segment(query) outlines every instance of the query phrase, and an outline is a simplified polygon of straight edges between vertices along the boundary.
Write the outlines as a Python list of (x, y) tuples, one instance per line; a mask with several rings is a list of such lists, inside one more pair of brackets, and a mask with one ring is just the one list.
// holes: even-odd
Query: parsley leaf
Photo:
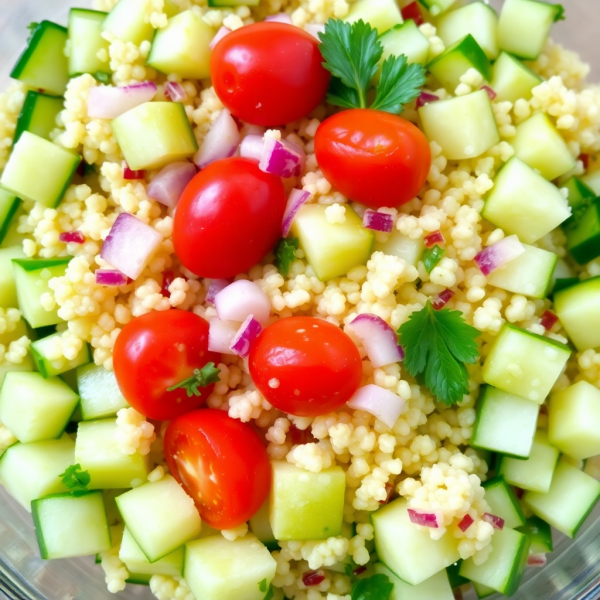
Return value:
[(555, 4), (557, 5), (554, 5), (557, 11), (554, 20), (556, 22), (563, 20), (566, 20), (565, 13), (566, 11), (564, 6), (559, 4)]
[(196, 396), (200, 396), (202, 392), (198, 388), (207, 386), (220, 381), (219, 375), (220, 373), (220, 369), (216, 368), (214, 362), (207, 362), (202, 369), (195, 369), (192, 376), (179, 383), (167, 388), (167, 391), (173, 391), (180, 388), (185, 389), (188, 397)]
[(449, 406), (459, 402), (468, 391), (469, 376), (464, 363), (474, 364), (478, 357), (478, 346), (475, 339), (479, 335), (479, 331), (465, 322), (460, 311), (445, 309), (435, 311), (429, 301), (422, 310), (412, 313), (408, 321), (398, 329), (399, 340), (405, 351), (404, 365), (414, 378), (424, 373), (424, 383), (435, 397)]
[(351, 600), (389, 600), (391, 594), (393, 590), (394, 585), (385, 574), (378, 574), (368, 578), (362, 579), (355, 582), (352, 587), (351, 596)]
[(437, 264), (438, 264), (445, 252), (445, 250), (439, 246), (436, 245), (431, 248), (425, 249), (422, 255), (422, 260), (426, 269), (429, 274)]
[(60, 474), (61, 481), (74, 497), (79, 497), (88, 493), (88, 486), (90, 482), (90, 476), (88, 471), (82, 471), (80, 464), (71, 465), (67, 468), (64, 473)]
[(33, 37), (36, 31), (40, 24), (37, 22), (31, 22), (27, 27), (29, 34), (27, 41), (29, 43)]
[(299, 240), (295, 238), (290, 239), (282, 238), (277, 245), (274, 252), (275, 254), (275, 259), (274, 263), (276, 267), (283, 276), (287, 277), (292, 263), (296, 258), (295, 252), (298, 248), (299, 244)]
[(272, 600), (274, 596), (274, 592), (272, 584), (268, 586), (269, 587), (263, 600)]
[(258, 583), (259, 591), (264, 592), (268, 591), (267, 590), (267, 582), (266, 578), (262, 580)]
[(98, 71), (92, 75), (94, 78), (101, 83), (106, 85), (110, 84), (111, 80), (111, 75), (108, 73), (102, 71)]
[(354, 108), (360, 105), (360, 98), (356, 89), (346, 86), (338, 77), (332, 77), (328, 90), (326, 99), (328, 103), (345, 108)]

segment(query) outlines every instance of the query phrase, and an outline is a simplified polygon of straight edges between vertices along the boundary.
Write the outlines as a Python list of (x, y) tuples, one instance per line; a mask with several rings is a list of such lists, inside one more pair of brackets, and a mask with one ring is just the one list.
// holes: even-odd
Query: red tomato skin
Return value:
[[(271, 467), (265, 447), (258, 435), (249, 425), (230, 417), (223, 410), (203, 409), (191, 412), (171, 422), (167, 428), (164, 438), (165, 456), (171, 473), (195, 502), (203, 520), (215, 529), (228, 529), (236, 527), (247, 521), (258, 511), (269, 495), (271, 483)], [(199, 464), (205, 470), (201, 473), (197, 472)], [(189, 472), (192, 466), (196, 472)], [(188, 469), (183, 465), (187, 461)]]
[(319, 50), (319, 43), (314, 37), (297, 27), (283, 23), (262, 22), (249, 25), (227, 34), (214, 48), (211, 58), (211, 78), (218, 97), (233, 115), (250, 124), (265, 126), (283, 125), (305, 117), (324, 100), (331, 74), (322, 66), (323, 59)]
[(175, 418), (199, 407), (211, 393), (214, 385), (198, 388), (202, 395), (189, 397), (185, 389), (178, 389), (168, 392), (167, 388), (177, 384), (192, 376), (194, 369), (201, 368), (208, 362), (220, 363), (220, 354), (208, 351), (208, 322), (192, 312), (172, 309), (164, 312), (152, 312), (133, 319), (123, 327), (115, 343), (113, 357), (114, 372), (121, 392), (132, 407), (150, 419), (167, 420)]
[(367, 109), (354, 109), (337, 113), (320, 124), (315, 137), (315, 152), (318, 164), (327, 179), (344, 195), (375, 210), (382, 207), (397, 207), (412, 200), (424, 185), (431, 165), (431, 153), (429, 144), (424, 134), (412, 123), (389, 113)]
[(280, 319), (265, 329), (253, 343), (249, 356), (249, 368), (253, 381), (263, 396), (275, 407), (284, 412), (298, 416), (318, 416), (339, 408), (349, 400), (359, 386), (362, 378), (362, 362), (357, 347), (343, 331), (329, 322), (311, 317), (300, 316)]
[(174, 220), (173, 239), (175, 252), (185, 267), (200, 277), (227, 279), (246, 271), (259, 262), (275, 245), (281, 236), (281, 225), (286, 205), (285, 189), (280, 178), (261, 171), (255, 161), (243, 158), (229, 158), (214, 162), (195, 176), (184, 191), (176, 210)]

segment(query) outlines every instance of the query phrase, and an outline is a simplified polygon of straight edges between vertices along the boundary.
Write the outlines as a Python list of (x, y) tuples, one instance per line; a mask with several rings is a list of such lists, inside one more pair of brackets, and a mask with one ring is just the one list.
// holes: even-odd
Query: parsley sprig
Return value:
[(274, 263), (279, 272), (285, 277), (288, 276), (290, 267), (296, 258), (296, 251), (299, 245), (299, 240), (296, 238), (286, 239), (288, 238), (282, 238), (277, 245), (274, 252), (275, 254), (275, 259)]
[(79, 463), (69, 466), (65, 471), (65, 472), (59, 475), (63, 484), (70, 492), (75, 497), (79, 497), (88, 493), (88, 486), (91, 479), (88, 471), (83, 471)]
[(463, 396), (468, 393), (468, 385), (469, 375), (465, 364), (474, 364), (478, 358), (478, 346), (475, 340), (479, 334), (478, 330), (466, 323), (460, 311), (445, 309), (436, 311), (429, 300), (425, 307), (419, 311), (412, 313), (408, 321), (401, 326), (398, 331), (400, 343), (405, 351), (404, 365), (414, 378), (424, 373), (424, 383), (438, 400), (450, 406), (462, 400)]
[(391, 594), (395, 586), (385, 574), (377, 574), (370, 577), (358, 580), (352, 585), (351, 600), (389, 600)]
[[(325, 60), (323, 66), (333, 74), (327, 97), (328, 103), (347, 108), (367, 108), (371, 82), (378, 70), (383, 53), (383, 47), (378, 38), (377, 30), (361, 20), (351, 24), (337, 19), (329, 19), (324, 32), (319, 33), (321, 54)], [(408, 64), (405, 55), (388, 57), (382, 64), (380, 80), (375, 89), (375, 98), (370, 108), (397, 114), (403, 111), (403, 105), (417, 97), (426, 81), (425, 68), (418, 64)]]
[(201, 369), (195, 369), (193, 375), (179, 383), (168, 388), (167, 391), (173, 391), (181, 388), (186, 390), (188, 397), (197, 396), (201, 395), (200, 387), (205, 387), (213, 383), (218, 383), (220, 380), (219, 376), (220, 372), (220, 369), (216, 368), (214, 362), (209, 362)]

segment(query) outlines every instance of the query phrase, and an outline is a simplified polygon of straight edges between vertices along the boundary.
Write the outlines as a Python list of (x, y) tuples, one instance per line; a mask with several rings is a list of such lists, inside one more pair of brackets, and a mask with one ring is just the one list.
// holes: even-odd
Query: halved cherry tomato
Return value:
[(201, 317), (186, 311), (172, 309), (164, 312), (151, 312), (134, 319), (125, 325), (116, 340), (113, 357), (114, 372), (121, 392), (130, 405), (148, 418), (160, 420), (169, 420), (199, 407), (212, 392), (213, 384), (197, 388), (199, 395), (188, 395), (187, 388), (183, 387), (167, 391), (171, 387), (179, 384), (193, 376), (196, 369), (202, 369), (208, 362), (219, 363), (221, 355), (208, 351), (208, 323)]
[(259, 262), (275, 246), (281, 235), (281, 224), (286, 204), (285, 190), (280, 178), (259, 170), (257, 162), (244, 158), (228, 158), (212, 163), (193, 178), (185, 190), (178, 204), (174, 219), (173, 239), (175, 251), (184, 266), (197, 275), (203, 277), (226, 279), (246, 271)]
[(350, 338), (339, 328), (329, 322), (311, 317), (300, 316), (280, 319), (265, 329), (253, 343), (249, 357), (249, 368), (253, 381), (264, 397), (275, 407), (282, 411), (299, 416), (315, 416), (325, 414), (345, 404), (359, 387), (362, 375), (362, 362), (357, 348)]
[(367, 109), (354, 109), (337, 113), (320, 124), (315, 137), (315, 152), (318, 164), (327, 179), (346, 197), (374, 209), (385, 207), (397, 207), (413, 199), (424, 185), (431, 163), (431, 153), (428, 141), (422, 132), (410, 122), (390, 113)]
[(267, 126), (283, 125), (305, 117), (322, 102), (325, 96), (331, 75), (322, 65), (323, 59), (319, 50), (319, 41), (298, 27), (282, 23), (265, 22), (249, 25), (227, 34), (214, 48), (211, 59), (211, 79), (218, 97), (233, 115), (251, 124)]
[(204, 409), (189, 413), (171, 422), (166, 431), (164, 439), (165, 456), (171, 473), (195, 502), (203, 520), (216, 529), (228, 529), (236, 527), (245, 522), (258, 511), (268, 496), (271, 482), (271, 467), (265, 447), (258, 435), (250, 426), (228, 416), (227, 412), (211, 409)]

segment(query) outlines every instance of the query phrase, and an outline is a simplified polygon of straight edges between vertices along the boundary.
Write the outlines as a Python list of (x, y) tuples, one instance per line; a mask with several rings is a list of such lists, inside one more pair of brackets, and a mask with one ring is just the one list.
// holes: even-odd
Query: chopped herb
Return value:
[(36, 22), (32, 22), (26, 27), (29, 31), (29, 36), (26, 42), (30, 42), (33, 37), (35, 30), (39, 27), (40, 23)]
[(431, 248), (423, 250), (422, 259), (426, 270), (430, 274), (434, 267), (438, 264), (445, 252), (445, 250), (439, 246), (437, 244)]
[(266, 578), (262, 580), (258, 583), (259, 591), (263, 592), (267, 592), (267, 582)]
[(559, 4), (555, 4), (557, 5), (554, 5), (557, 11), (554, 20), (556, 22), (563, 20), (567, 20), (565, 14), (566, 10), (564, 6)]
[(284, 277), (287, 277), (292, 263), (297, 258), (295, 253), (299, 245), (299, 240), (295, 238), (288, 239), (282, 238), (277, 245), (275, 249), (275, 266)]
[(220, 369), (216, 368), (214, 362), (209, 362), (201, 369), (195, 369), (193, 375), (189, 378), (171, 387), (167, 388), (167, 391), (173, 391), (181, 388), (186, 390), (188, 397), (196, 396), (200, 396), (201, 392), (198, 388), (207, 386), (220, 381), (219, 375), (220, 373)]
[(110, 84), (111, 80), (111, 75), (108, 73), (102, 71), (98, 71), (93, 75), (95, 79), (101, 83), (106, 84)]
[(78, 464), (72, 465), (67, 468), (64, 473), (60, 474), (61, 481), (74, 497), (79, 497), (84, 495), (89, 492), (87, 487), (89, 484), (91, 479), (88, 471), (83, 471), (79, 463)]
[(274, 592), (272, 584), (270, 584), (265, 596), (263, 600), (272, 600), (272, 599), (274, 596)]
[(368, 578), (362, 579), (355, 582), (352, 587), (351, 596), (351, 600), (389, 600), (394, 587), (394, 585), (385, 574), (378, 574)]

